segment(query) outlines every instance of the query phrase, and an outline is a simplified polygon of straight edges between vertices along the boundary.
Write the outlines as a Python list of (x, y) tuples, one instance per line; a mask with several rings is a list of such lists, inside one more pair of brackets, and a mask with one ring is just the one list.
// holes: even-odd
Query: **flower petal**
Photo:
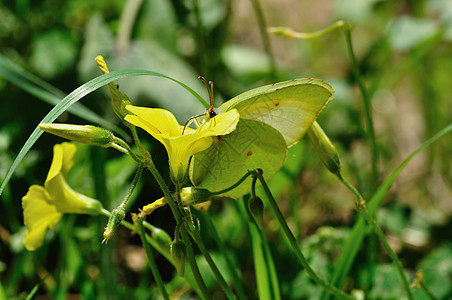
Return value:
[(49, 197), (46, 199), (49, 205), (53, 205), (58, 212), (65, 213), (98, 214), (102, 207), (100, 202), (78, 193), (69, 186), (65, 178), (67, 173), (74, 163), (73, 158), (76, 151), (76, 146), (71, 143), (62, 143), (54, 146), (54, 154), (52, 163), (44, 185), (46, 191)]
[(46, 179), (46, 183), (56, 176), (61, 173), (65, 177), (70, 169), (72, 168), (74, 162), (73, 160), (76, 150), (76, 146), (71, 143), (65, 142), (61, 144), (56, 144), (54, 147), (54, 153), (52, 163), (48, 174)]
[(182, 135), (182, 130), (179, 128), (181, 127), (172, 113), (168, 111), (163, 109), (142, 107), (127, 105), (126, 109), (135, 114), (135, 116), (131, 115), (126, 115), (125, 120), (132, 124), (145, 130), (157, 139), (159, 139), (157, 136), (161, 134), (166, 133), (170, 136), (178, 136)]
[(240, 115), (236, 109), (231, 109), (233, 110), (223, 113), (219, 114), (209, 120), (209, 121), (205, 122), (198, 128), (197, 133), (199, 133), (203, 136), (208, 136), (225, 135), (235, 130), (236, 127), (239, 120)]
[(58, 176), (53, 177), (51, 181), (46, 181), (45, 187), (50, 197), (48, 201), (50, 205), (54, 205), (59, 212), (63, 213), (67, 213), (90, 214), (96, 215), (101, 212), (102, 207), (101, 203), (97, 200), (88, 197), (84, 195), (77, 192), (70, 187), (65, 179), (61, 174), (56, 175)]
[(58, 223), (62, 216), (62, 213), (58, 212), (56, 208), (48, 203), (50, 196), (42, 186), (34, 185), (30, 187), (28, 192), (22, 199), (22, 204), (24, 212), (24, 223), (27, 228), (24, 239), (24, 244), (27, 250), (33, 251), (42, 245), (47, 228), (52, 229)]

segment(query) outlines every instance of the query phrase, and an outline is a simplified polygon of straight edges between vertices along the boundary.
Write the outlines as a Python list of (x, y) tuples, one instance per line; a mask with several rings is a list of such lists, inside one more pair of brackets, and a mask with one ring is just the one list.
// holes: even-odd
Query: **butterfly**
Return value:
[[(249, 171), (258, 168), (262, 169), (264, 178), (268, 180), (279, 171), (286, 159), (288, 148), (294, 145), (302, 138), (321, 112), (333, 98), (334, 91), (330, 85), (322, 80), (308, 78), (306, 79), (297, 79), (268, 85), (256, 88), (243, 93), (224, 103), (217, 109), (213, 109), (213, 104), (205, 114), (207, 118), (211, 118), (220, 113), (235, 109), (240, 113), (240, 119), (235, 130), (227, 135), (217, 137), (209, 148), (193, 156), (190, 164), (189, 177), (194, 186), (204, 188), (213, 191), (220, 191), (233, 185)], [(240, 186), (222, 195), (234, 198), (238, 198), (250, 192), (252, 178), (248, 178)], [(213, 94), (209, 93), (211, 99)]]

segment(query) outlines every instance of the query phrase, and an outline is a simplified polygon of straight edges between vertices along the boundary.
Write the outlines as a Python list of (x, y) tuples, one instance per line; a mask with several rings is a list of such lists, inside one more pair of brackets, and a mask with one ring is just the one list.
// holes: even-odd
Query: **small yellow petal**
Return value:
[(223, 113), (219, 114), (212, 118), (207, 122), (201, 124), (197, 131), (204, 136), (226, 135), (234, 131), (239, 120), (240, 116), (237, 110), (233, 108), (233, 110)]
[(24, 212), (24, 223), (27, 228), (24, 239), (24, 244), (27, 250), (33, 251), (42, 245), (46, 231), (48, 228), (52, 229), (58, 223), (62, 216), (62, 213), (58, 212), (56, 208), (48, 203), (50, 197), (46, 190), (41, 186), (37, 185), (32, 185), (28, 192), (22, 199), (22, 204)]

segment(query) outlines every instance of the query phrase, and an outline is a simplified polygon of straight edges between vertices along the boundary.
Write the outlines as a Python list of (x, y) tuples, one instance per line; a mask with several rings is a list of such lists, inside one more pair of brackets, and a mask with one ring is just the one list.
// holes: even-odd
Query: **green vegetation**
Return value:
[[(452, 299), (452, 168), (452, 105), (447, 104), (452, 93), (452, 2), (444, 0), (410, 1), (258, 1), (199, 0), (183, 1), (100, 0), (40, 1), (19, 0), (0, 4), (0, 125), (0, 299), (340, 299)], [(151, 120), (137, 106), (162, 108), (173, 113), (179, 124), (193, 123), (169, 142), (156, 119), (170, 114), (150, 110)], [(212, 134), (191, 118), (204, 113), (212, 96), (216, 107), (239, 95), (235, 100), (223, 105), (222, 113), (204, 120)], [(229, 167), (227, 159), (244, 160), (236, 150), (247, 143), (254, 145), (244, 154), (257, 158), (242, 168)], [(214, 144), (193, 158), (203, 168), (186, 170), (184, 159), (195, 154), (191, 146), (201, 142)], [(289, 109), (286, 101), (292, 92), (308, 103)], [(35, 239), (39, 221), (52, 227), (38, 243)], [(295, 129), (283, 122), (297, 120), (304, 113), (309, 116)], [(58, 127), (48, 124), (38, 128), (40, 122), (98, 126)], [(193, 189), (185, 177), (188, 173), (206, 191)], [(320, 78), (284, 83), (274, 90), (267, 85), (302, 78)], [(22, 205), (33, 218), (26, 230)], [(267, 183), (266, 175), (284, 163), (280, 171)], [(299, 142), (293, 136), (289, 129), (307, 135)], [(200, 75), (213, 82), (213, 89), (196, 78)], [(266, 101), (270, 101), (284, 113), (274, 114)], [(233, 191), (226, 189), (238, 181), (243, 184)], [(78, 142), (61, 146), (66, 137)], [(256, 97), (249, 90), (256, 88), (263, 94)], [(35, 204), (43, 194), (47, 204)], [(238, 200), (220, 195), (239, 196), (249, 193)], [(324, 107), (332, 93), (335, 100)], [(259, 117), (267, 112), (271, 121)], [(182, 135), (193, 134), (190, 142)], [(313, 116), (323, 109), (315, 123)], [(109, 68), (98, 59), (103, 56)]]

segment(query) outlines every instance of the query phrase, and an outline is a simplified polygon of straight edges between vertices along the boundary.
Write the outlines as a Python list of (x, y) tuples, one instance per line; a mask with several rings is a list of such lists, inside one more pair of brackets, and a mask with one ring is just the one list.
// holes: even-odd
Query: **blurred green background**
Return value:
[[(176, 1), (100, 0), (40, 1), (18, 0), (0, 3), (0, 69), (7, 62), (33, 74), (60, 90), (54, 93), (66, 94), (100, 74), (93, 58), (102, 54), (111, 70), (144, 69), (159, 72), (184, 82), (207, 99), (205, 88), (196, 76), (201, 75), (214, 82), (216, 106), (242, 92), (258, 86), (288, 79), (308, 77), (322, 78), (333, 86), (336, 98), (321, 115), (319, 122), (340, 152), (346, 175), (368, 198), (391, 171), (424, 141), (452, 121), (452, 81), (452, 2), (447, 0), (378, 1), (340, 0), (298, 1), (292, 0), (266, 1), (210, 0)], [(155, 299), (158, 295), (139, 238), (122, 228), (108, 245), (100, 244), (106, 218), (66, 215), (55, 230), (48, 232), (44, 246), (34, 252), (25, 251), (22, 244), (24, 231), (21, 199), (31, 184), (43, 184), (52, 158), (52, 147), (62, 139), (44, 134), (19, 166), (0, 199), (0, 298), (22, 299), (40, 283), (35, 299)], [(450, 299), (452, 295), (452, 200), (451, 136), (446, 136), (415, 158), (398, 177), (377, 214), (377, 219), (408, 272), (423, 269), (430, 288), (438, 299)], [(353, 196), (322, 165), (306, 139), (289, 151), (288, 163), (271, 183), (284, 215), (314, 268), (326, 279), (331, 275), (333, 264), (356, 217)], [(24, 91), (18, 79), (0, 76), (0, 179), (4, 177), (27, 138), (52, 106), (37, 94)], [(133, 161), (113, 151), (78, 145), (77, 167), (69, 176), (70, 184), (78, 191), (102, 200), (105, 208), (112, 209), (118, 205), (127, 191), (135, 170)], [(352, 39), (360, 70), (371, 97), (378, 156), (378, 181), (374, 181), (370, 173), (370, 155), (363, 101), (354, 76), (343, 33), (336, 31), (314, 40), (296, 40), (270, 36), (270, 56), (259, 22), (259, 5), (268, 26), (287, 26), (302, 32), (317, 31), (341, 19), (353, 24)], [(345, 290), (361, 289), (372, 299), (397, 299), (404, 293), (388, 257), (372, 235), (364, 245), (344, 285)], [(134, 77), (118, 81), (120, 88), (138, 105), (163, 107), (172, 111), (182, 124), (191, 116), (204, 112), (202, 107), (188, 91), (163, 78)], [(248, 298), (257, 298), (253, 263), (246, 226), (232, 200), (213, 202), (205, 217), (211, 217), (237, 264)], [(265, 213), (265, 234), (270, 241), (284, 300), (317, 298), (321, 291), (293, 261), (293, 257), (280, 237), (272, 214)], [(111, 108), (107, 87), (83, 99), (81, 103), (111, 123), (120, 124)], [(161, 195), (157, 183), (146, 173), (130, 207), (133, 212)], [(189, 288), (178, 281), (175, 271), (162, 256), (155, 257), (165, 281), (182, 297), (190, 298)], [(169, 208), (161, 208), (147, 221), (172, 233), (174, 226)], [(167, 170), (165, 150), (159, 143), (141, 134), (161, 170)], [(57, 121), (78, 124), (91, 124), (82, 117), (65, 112)], [(216, 299), (224, 297), (211, 274), (205, 270), (209, 288)], [(208, 231), (203, 233), (210, 251), (215, 254), (217, 247)], [(419, 291), (415, 298), (425, 299), (426, 295)]]

